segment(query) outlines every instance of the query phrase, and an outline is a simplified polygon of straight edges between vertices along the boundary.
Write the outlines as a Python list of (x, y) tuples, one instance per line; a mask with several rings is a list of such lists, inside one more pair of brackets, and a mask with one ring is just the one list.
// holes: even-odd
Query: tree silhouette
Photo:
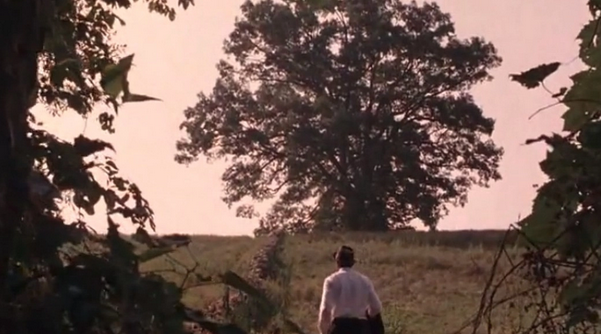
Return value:
[[(223, 176), (226, 203), (233, 204), (248, 198), (255, 201), (276, 199), (270, 211), (261, 221), (260, 232), (282, 227), (294, 231), (322, 228), (342, 228), (352, 230), (380, 230), (397, 229), (416, 219), (433, 228), (451, 205), (463, 205), (466, 201), (466, 193), (473, 185), (482, 186), (500, 178), (497, 168), (502, 152), (490, 139), (495, 121), (484, 116), (468, 91), (473, 85), (491, 79), (488, 70), (500, 64), (495, 48), (480, 38), (458, 39), (450, 16), (442, 12), (436, 4), (404, 3), (392, 0), (325, 1), (316, 5), (301, 1), (264, 1), (243, 3), (242, 14), (225, 44), (225, 52), (232, 60), (218, 63), (219, 77), (210, 95), (200, 94), (198, 103), (185, 111), (186, 119), (181, 126), (188, 136), (178, 142), (177, 162), (189, 163), (203, 155), (209, 158), (228, 158), (230, 163)], [(253, 215), (252, 207), (243, 205), (237, 210), (240, 215)]]

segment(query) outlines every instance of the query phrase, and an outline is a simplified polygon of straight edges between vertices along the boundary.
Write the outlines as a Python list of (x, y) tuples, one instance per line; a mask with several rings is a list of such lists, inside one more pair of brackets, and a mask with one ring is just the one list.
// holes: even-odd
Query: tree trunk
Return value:
[[(8, 297), (7, 284), (16, 233), (25, 219), (29, 198), (28, 178), (32, 165), (29, 153), (27, 134), (28, 127), (27, 116), (32, 99), (36, 96), (35, 88), (37, 81), (37, 56), (43, 44), (43, 33), (47, 27), (41, 19), (48, 19), (45, 13), (54, 0), (0, 0), (0, 290), (0, 303), (5, 304)], [(0, 332), (10, 332), (8, 319), (11, 315), (3, 313)]]
[(377, 190), (374, 186), (374, 161), (376, 161), (375, 152), (377, 144), (371, 137), (372, 128), (375, 121), (375, 116), (371, 113), (364, 113), (362, 122), (364, 122), (365, 126), (362, 131), (362, 136), (363, 144), (361, 157), (358, 170), (361, 175), (356, 175), (355, 182), (355, 189), (348, 189), (343, 212), (343, 223), (346, 228), (355, 231), (384, 231), (388, 230), (388, 226), (385, 211), (385, 205), (378, 196)]
[(342, 215), (344, 219), (342, 219), (344, 228), (353, 231), (388, 231), (388, 226), (383, 203), (378, 199), (371, 196), (365, 196), (361, 194), (355, 194), (346, 197)]
[(355, 195), (346, 196), (344, 203), (342, 215), (342, 222), (344, 229), (352, 231), (359, 231), (364, 224), (364, 217), (362, 217), (365, 212), (362, 199)]
[(377, 198), (369, 198), (367, 205), (367, 210), (370, 230), (380, 232), (388, 231), (388, 221), (386, 215), (385, 209), (385, 205), (382, 201)]

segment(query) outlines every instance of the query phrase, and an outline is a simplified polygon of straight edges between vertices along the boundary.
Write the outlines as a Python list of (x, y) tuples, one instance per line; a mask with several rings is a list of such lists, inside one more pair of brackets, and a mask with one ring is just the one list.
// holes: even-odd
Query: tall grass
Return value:
[[(315, 333), (317, 312), (323, 279), (335, 269), (331, 255), (341, 243), (355, 248), (358, 261), (356, 268), (372, 278), (384, 305), (384, 317), (388, 334), (411, 334), (415, 333), (442, 334), (450, 333), (459, 328), (476, 312), (495, 252), (505, 236), (505, 231), (486, 231), (448, 231), (432, 232), (406, 231), (386, 233), (328, 233), (292, 236), (285, 239), (282, 252), (278, 254), (278, 275), (264, 283), (263, 287), (272, 302), (277, 306), (277, 310), (263, 310), (273, 323), (269, 326), (263, 326), (261, 333), (270, 332), (285, 318), (289, 318), (300, 324), (305, 333)], [(242, 275), (249, 272), (251, 258), (268, 242), (265, 238), (193, 236), (193, 256), (204, 261), (204, 269), (207, 273), (233, 269)], [(191, 306), (202, 308), (212, 301), (223, 297), (224, 289), (219, 286), (210, 286), (192, 290), (185, 299)], [(496, 332), (503, 333), (502, 328), (510, 328), (519, 318), (520, 310), (498, 309), (494, 315)], [(239, 317), (238, 321), (252, 317), (257, 318), (257, 306), (250, 303), (231, 311)], [(165, 265), (163, 259), (151, 264), (155, 269)], [(515, 245), (511, 256), (518, 258), (519, 250)], [(185, 261), (186, 254), (179, 252), (176, 256)], [(246, 327), (257, 333), (258, 329), (247, 323)], [(502, 269), (509, 267), (508, 263), (501, 263)], [(515, 242), (515, 236), (511, 235), (510, 243)], [(500, 293), (510, 293), (511, 283), (508, 290)]]

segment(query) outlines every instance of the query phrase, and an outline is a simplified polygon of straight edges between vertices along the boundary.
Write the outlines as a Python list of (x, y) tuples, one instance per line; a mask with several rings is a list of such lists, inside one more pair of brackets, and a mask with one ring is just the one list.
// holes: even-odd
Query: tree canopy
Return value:
[(436, 4), (382, 0), (324, 1), (317, 3), (293, 0), (279, 1), (261, 0), (242, 4), (242, 13), (223, 48), (228, 58), (218, 63), (219, 76), (211, 93), (200, 93), (198, 104), (185, 110), (185, 120), (181, 126), (187, 135), (177, 143), (179, 163), (190, 163), (202, 156), (212, 159), (227, 159), (229, 165), (222, 176), (225, 186), (224, 200), (228, 205), (240, 204), (237, 211), (240, 216), (255, 216), (254, 209), (244, 201), (274, 200), (271, 210), (261, 219), (258, 233), (283, 228), (293, 232), (314, 229), (386, 230), (400, 228), (417, 219), (433, 229), (451, 205), (464, 205), (469, 189), (501, 178), (497, 168), (503, 151), (490, 140), (495, 120), (485, 116), (469, 92), (470, 88), (491, 78), (489, 71), (502, 62), (493, 45), (478, 37), (463, 39), (456, 36), (453, 21)]

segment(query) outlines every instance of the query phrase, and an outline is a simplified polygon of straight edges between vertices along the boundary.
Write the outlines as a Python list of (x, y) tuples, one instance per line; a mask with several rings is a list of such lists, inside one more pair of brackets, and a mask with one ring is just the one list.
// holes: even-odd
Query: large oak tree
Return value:
[[(433, 228), (451, 205), (463, 205), (471, 186), (487, 186), (491, 180), (499, 180), (498, 165), (503, 151), (490, 140), (495, 121), (485, 116), (468, 91), (472, 86), (490, 79), (489, 70), (501, 64), (494, 46), (480, 38), (459, 39), (450, 17), (434, 4), (405, 3), (395, 0), (327, 0), (318, 5), (300, 0), (259, 0), (242, 4), (242, 13), (224, 46), (228, 59), (218, 63), (219, 76), (211, 94), (199, 94), (199, 103), (186, 110), (182, 127), (188, 136), (178, 142), (178, 162), (190, 163), (202, 155), (210, 159), (227, 158), (230, 163), (222, 177), (225, 185), (225, 202), (231, 205), (249, 199), (254, 201), (275, 200), (270, 212), (261, 219), (260, 233), (282, 227), (294, 231), (318, 228), (360, 230), (384, 230), (400, 228), (416, 219)], [(241, 205), (238, 214), (249, 216), (251, 207)]]

